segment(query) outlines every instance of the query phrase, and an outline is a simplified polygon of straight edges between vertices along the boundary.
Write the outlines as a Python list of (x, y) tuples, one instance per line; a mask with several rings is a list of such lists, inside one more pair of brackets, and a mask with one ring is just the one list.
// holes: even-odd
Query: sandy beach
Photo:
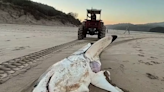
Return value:
[[(164, 90), (164, 61), (164, 35), (159, 33), (137, 32), (133, 31), (130, 35), (128, 34), (122, 34), (125, 32), (121, 30), (109, 30), (108, 36), (113, 34), (118, 35), (118, 39), (113, 43), (106, 48), (101, 55), (102, 69), (106, 69), (110, 71), (112, 80), (117, 86), (127, 90), (127, 92), (163, 92)], [(75, 27), (46, 26), (36, 25), (27, 25), (5, 24), (0, 24), (0, 63), (4, 62), (11, 59), (25, 55), (51, 47), (55, 46), (72, 41), (77, 39), (77, 28)], [(89, 42), (93, 42), (97, 40), (97, 36), (92, 36), (94, 37), (89, 36), (89, 37), (83, 40), (75, 42), (75, 44), (69, 44), (64, 47), (61, 47), (62, 50), (53, 53), (49, 55), (41, 61), (36, 66), (29, 69), (25, 72), (20, 73), (19, 75), (13, 76), (8, 80), (0, 85), (1, 92), (28, 92), (32, 89), (33, 83), (46, 69), (56, 62), (68, 56), (85, 45)], [(90, 88), (90, 92), (107, 92), (92, 86)]]

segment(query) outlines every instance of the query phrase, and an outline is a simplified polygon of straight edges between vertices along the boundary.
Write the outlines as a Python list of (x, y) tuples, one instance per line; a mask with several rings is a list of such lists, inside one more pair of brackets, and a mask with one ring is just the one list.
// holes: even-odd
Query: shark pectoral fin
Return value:
[(41, 77), (33, 89), (33, 91), (31, 92), (48, 92), (46, 91), (50, 89), (49, 88), (48, 85), (49, 87), (49, 82), (50, 82), (52, 75), (53, 77), (54, 72), (52, 68), (54, 67), (50, 67)]
[(123, 92), (118, 90), (116, 90), (118, 89), (114, 86), (110, 84), (110, 75), (109, 77), (110, 73), (107, 71), (101, 71), (97, 73), (94, 73), (92, 79), (91, 78), (91, 83), (95, 86), (108, 91), (113, 92)]

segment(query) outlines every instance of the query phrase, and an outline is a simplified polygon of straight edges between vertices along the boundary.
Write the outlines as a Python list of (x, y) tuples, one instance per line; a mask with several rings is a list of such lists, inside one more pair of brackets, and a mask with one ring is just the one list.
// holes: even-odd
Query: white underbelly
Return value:
[(41, 90), (39, 91), (32, 91), (35, 92), (48, 92), (45, 90), (49, 90), (49, 92), (80, 92), (80, 90), (82, 90), (87, 89), (89, 84), (90, 84), (90, 68), (89, 63), (86, 58), (83, 57), (83, 55), (74, 55), (69, 57), (65, 59), (64, 59), (58, 63), (54, 65), (53, 66), (49, 72), (43, 78), (35, 89)]

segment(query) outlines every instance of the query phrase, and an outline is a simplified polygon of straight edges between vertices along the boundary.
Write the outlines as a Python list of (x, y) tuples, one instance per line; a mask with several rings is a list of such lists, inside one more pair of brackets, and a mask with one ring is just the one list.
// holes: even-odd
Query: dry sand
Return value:
[[(101, 56), (102, 65), (102, 69), (107, 69), (111, 72), (111, 76), (112, 80), (116, 85), (129, 91), (130, 92), (164, 92), (164, 60), (164, 38), (163, 34), (154, 33), (138, 32), (133, 32), (129, 35), (127, 34), (123, 34), (124, 31), (114, 30), (109, 30), (108, 35), (114, 34), (118, 35), (118, 39), (112, 44), (105, 49)], [(6, 60), (11, 59), (15, 57), (21, 56), (23, 54), (27, 54), (31, 52), (40, 50), (49, 47), (73, 40), (75, 40), (77, 36), (77, 28), (69, 27), (36, 26), (20, 25), (1, 25), (1, 29), (0, 32), (4, 34), (0, 34), (1, 39), (0, 40), (3, 44), (0, 44), (0, 48), (5, 50), (1, 50), (2, 56), (0, 56), (1, 61), (5, 61), (5, 57), (7, 58)], [(0, 85), (1, 92), (31, 92), (25, 88), (31, 89), (31, 84), (35, 80), (50, 66), (54, 63), (68, 56), (92, 40), (93, 41), (97, 39), (90, 37), (84, 40), (80, 41), (79, 40), (79, 44), (69, 46), (61, 51), (57, 53), (53, 53), (50, 57), (39, 63), (36, 67), (32, 68), (26, 72), (12, 78), (6, 82)], [(92, 86), (90, 92), (107, 92), (100, 89), (96, 88)], [(17, 47), (22, 47), (29, 46), (31, 47), (21, 50), (11, 51)], [(16, 39), (16, 37), (19, 38), (20, 39)]]
[(69, 27), (49, 26), (31, 25), (25, 25), (7, 24), (0, 24), (0, 63), (18, 57), (34, 52), (44, 49), (61, 44), (77, 39), (76, 32), (77, 32), (77, 28), (75, 27)]

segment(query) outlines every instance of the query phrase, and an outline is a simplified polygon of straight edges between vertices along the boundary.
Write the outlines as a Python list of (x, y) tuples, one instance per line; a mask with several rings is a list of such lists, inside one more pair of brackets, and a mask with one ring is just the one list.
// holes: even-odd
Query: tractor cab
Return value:
[(98, 21), (102, 20), (101, 19), (101, 10), (93, 9), (89, 10), (88, 8), (87, 13), (87, 19), (85, 20), (89, 20), (90, 17), (90, 20), (95, 21), (97, 21), (97, 17), (99, 14), (99, 18)]

